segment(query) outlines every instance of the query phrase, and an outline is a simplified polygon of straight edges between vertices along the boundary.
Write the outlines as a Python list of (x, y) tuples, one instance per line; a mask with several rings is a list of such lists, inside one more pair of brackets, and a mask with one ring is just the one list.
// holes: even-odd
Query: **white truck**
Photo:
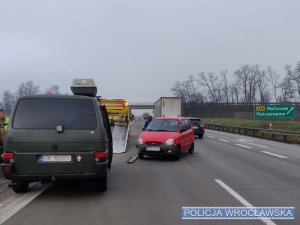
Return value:
[(178, 97), (162, 97), (157, 101), (155, 102), (154, 109), (154, 117), (160, 117), (177, 116), (181, 116), (182, 114), (182, 98)]

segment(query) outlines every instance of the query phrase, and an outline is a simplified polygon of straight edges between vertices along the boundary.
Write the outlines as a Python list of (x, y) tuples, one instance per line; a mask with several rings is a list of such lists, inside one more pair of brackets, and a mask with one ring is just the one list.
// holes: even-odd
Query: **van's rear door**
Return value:
[(103, 136), (99, 127), (99, 118), (97, 108), (94, 101), (87, 97), (81, 98), (58, 98), (60, 97), (38, 98), (22, 98), (18, 103), (15, 110), (11, 128), (8, 135), (13, 138), (8, 138), (6, 145), (6, 149), (15, 153), (15, 174), (20, 175), (59, 174), (76, 174), (93, 173), (95, 170), (95, 152), (101, 151), (105, 151), (107, 145), (107, 141)]

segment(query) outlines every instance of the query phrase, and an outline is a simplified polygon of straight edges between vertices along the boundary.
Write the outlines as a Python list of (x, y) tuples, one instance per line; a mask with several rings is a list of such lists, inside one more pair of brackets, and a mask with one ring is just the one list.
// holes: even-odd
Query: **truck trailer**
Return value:
[(155, 102), (154, 109), (154, 117), (158, 117), (177, 116), (181, 116), (182, 114), (182, 98), (178, 97), (162, 97), (157, 101)]

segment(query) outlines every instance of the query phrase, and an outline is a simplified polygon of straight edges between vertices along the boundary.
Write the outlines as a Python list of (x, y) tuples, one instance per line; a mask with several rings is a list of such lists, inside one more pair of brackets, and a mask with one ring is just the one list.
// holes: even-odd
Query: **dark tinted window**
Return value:
[(187, 131), (189, 129), (191, 129), (191, 124), (190, 120), (184, 120)]
[(180, 127), (181, 130), (186, 129), (186, 126), (183, 120), (182, 119), (180, 123), (181, 125), (181, 129)]
[(192, 122), (192, 125), (201, 125), (201, 120), (197, 119), (193, 119), (189, 120)]
[(86, 100), (64, 99), (23, 99), (18, 103), (17, 107), (13, 122), (13, 128), (36, 129), (55, 129), (59, 125), (63, 125), (65, 129), (96, 129), (97, 125), (94, 105), (92, 101)]

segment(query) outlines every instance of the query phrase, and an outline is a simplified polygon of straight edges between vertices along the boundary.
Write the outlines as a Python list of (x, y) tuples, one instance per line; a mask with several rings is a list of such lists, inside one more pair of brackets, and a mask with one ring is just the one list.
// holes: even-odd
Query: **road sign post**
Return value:
[(296, 108), (295, 104), (283, 105), (279, 104), (277, 105), (273, 104), (270, 105), (255, 105), (254, 108), (254, 118), (257, 119), (284, 119), (295, 118), (296, 116)]

